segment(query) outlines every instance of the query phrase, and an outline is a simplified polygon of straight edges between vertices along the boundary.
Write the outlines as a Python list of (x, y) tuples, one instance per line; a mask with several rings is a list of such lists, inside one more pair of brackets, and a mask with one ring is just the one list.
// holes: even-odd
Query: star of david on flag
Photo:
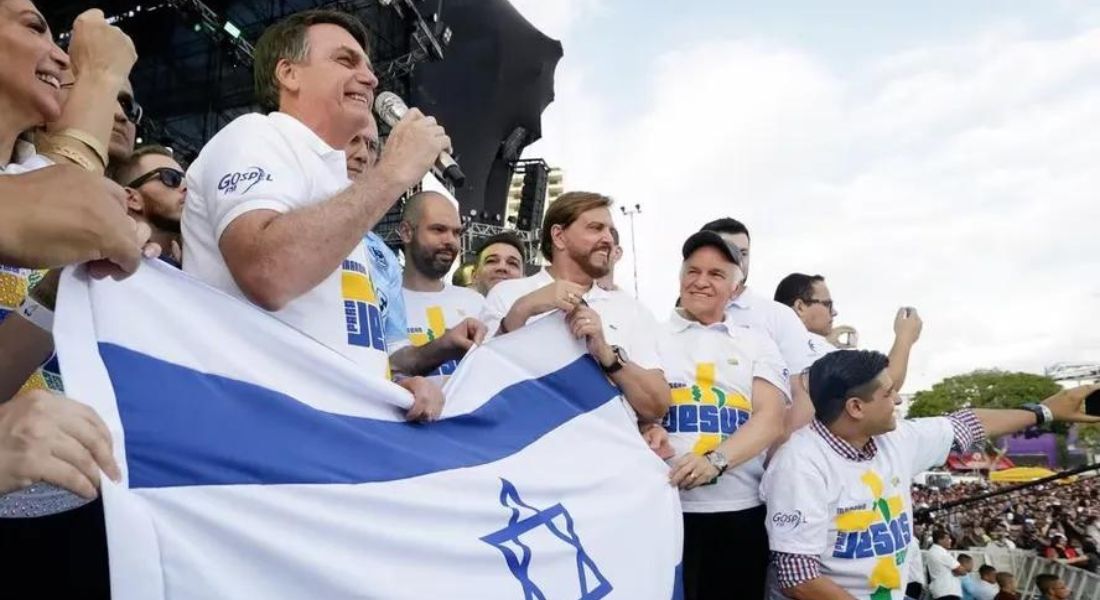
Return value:
[(402, 420), (411, 398), (395, 384), (361, 374), (354, 363), (254, 307), (208, 287), (156, 261), (147, 261), (137, 274), (122, 282), (89, 280), (80, 269), (64, 272), (54, 334), (69, 396), (91, 405), (111, 428), (123, 483), (106, 482), (103, 492), (110, 558), (112, 595), (117, 600), (241, 598), (518, 599), (669, 599), (679, 594), (680, 512), (678, 492), (667, 483), (667, 467), (646, 447), (614, 388), (559, 319), (544, 319), (478, 347), (462, 362), (445, 389), (448, 400), (440, 422), (416, 425)]

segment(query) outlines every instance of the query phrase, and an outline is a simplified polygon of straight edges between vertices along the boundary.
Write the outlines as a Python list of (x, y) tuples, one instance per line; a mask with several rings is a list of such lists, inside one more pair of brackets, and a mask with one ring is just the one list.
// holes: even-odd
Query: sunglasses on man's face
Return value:
[(161, 167), (153, 170), (137, 178), (125, 187), (127, 187), (135, 189), (154, 179), (157, 179), (168, 188), (177, 189), (182, 183), (185, 176), (184, 172), (176, 169), (165, 167)]
[(127, 119), (135, 125), (139, 125), (143, 116), (143, 109), (132, 97), (127, 94), (119, 94), (117, 100), (121, 107), (124, 115)]

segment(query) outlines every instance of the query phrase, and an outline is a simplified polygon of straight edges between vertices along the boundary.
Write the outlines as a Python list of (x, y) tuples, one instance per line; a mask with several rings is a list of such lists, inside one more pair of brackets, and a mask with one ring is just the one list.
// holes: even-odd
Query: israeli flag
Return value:
[(645, 446), (615, 390), (558, 318), (547, 318), (471, 351), (448, 384), (444, 418), (431, 424), (407, 424), (402, 417), (411, 400), (405, 391), (380, 377), (361, 374), (351, 361), (249, 305), (210, 288), (157, 261), (146, 261), (137, 274), (122, 282), (89, 280), (83, 270), (68, 270), (63, 277), (55, 332), (68, 395), (92, 406), (111, 428), (123, 483), (104, 482), (103, 495), (110, 555), (112, 597), (116, 599), (342, 599), (347, 598), (481, 600), (669, 599), (678, 595), (682, 520), (677, 492), (667, 481), (667, 467)]

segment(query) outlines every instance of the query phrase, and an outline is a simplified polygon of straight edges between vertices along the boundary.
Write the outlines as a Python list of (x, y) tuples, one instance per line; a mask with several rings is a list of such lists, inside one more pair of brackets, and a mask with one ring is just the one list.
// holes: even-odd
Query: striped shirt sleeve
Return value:
[(818, 557), (809, 555), (778, 552), (772, 552), (772, 561), (775, 566), (780, 588), (787, 589), (816, 578), (820, 576), (820, 561)]
[(972, 410), (966, 409), (948, 415), (954, 434), (953, 448), (959, 452), (965, 452), (986, 439), (985, 431), (980, 421)]

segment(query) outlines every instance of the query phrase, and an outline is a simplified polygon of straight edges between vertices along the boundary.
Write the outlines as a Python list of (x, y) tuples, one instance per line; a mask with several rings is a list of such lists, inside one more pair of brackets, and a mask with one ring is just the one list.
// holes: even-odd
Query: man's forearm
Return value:
[(762, 406), (753, 412), (752, 417), (732, 435), (718, 446), (718, 450), (724, 454), (728, 461), (728, 468), (733, 468), (749, 460), (758, 456), (785, 435), (784, 418), (786, 411), (779, 398), (774, 398), (772, 402)]
[(391, 368), (398, 373), (410, 376), (425, 375), (449, 360), (460, 360), (465, 353), (460, 350), (449, 346), (445, 340), (438, 339), (418, 347), (408, 346), (396, 352), (390, 356)]
[(510, 307), (506, 315), (501, 321), (499, 328), (497, 330), (498, 335), (514, 331), (524, 326), (530, 317), (526, 302), (524, 301), (526, 297), (521, 297)]
[(795, 374), (790, 377), (789, 382), (792, 398), (791, 405), (786, 409), (785, 422), (786, 435), (788, 436), (812, 421), (815, 415), (815, 409), (803, 383), (803, 374)]
[(1036, 415), (1030, 411), (1017, 409), (972, 409), (973, 414), (977, 417), (985, 432), (986, 437), (994, 437), (1020, 431), (1036, 424)]
[[(247, 249), (230, 267), (238, 284), (253, 301), (269, 310), (277, 310), (290, 301), (310, 291), (336, 270), (369, 231), (382, 217), (404, 190), (383, 176), (377, 175), (355, 183), (342, 192), (323, 202), (275, 216), (261, 226), (254, 239), (242, 240)], [(224, 233), (220, 242), (225, 255), (227, 237)], [(233, 222), (225, 232), (229, 235), (237, 222)], [(237, 221), (250, 217), (246, 212)], [(234, 245), (242, 241), (234, 239)]]
[(901, 389), (906, 378), (908, 365), (910, 354), (913, 344), (896, 337), (894, 343), (889, 353), (889, 364), (887, 371), (894, 383), (894, 389), (899, 390)]
[(782, 589), (783, 593), (795, 600), (855, 600), (855, 598), (832, 580), (822, 575), (815, 578), (799, 584), (793, 587)]
[(671, 390), (662, 373), (657, 370), (645, 369), (634, 363), (628, 362), (623, 368), (614, 373), (610, 377), (637, 414), (640, 420), (647, 421), (655, 421), (664, 417), (671, 402)]

